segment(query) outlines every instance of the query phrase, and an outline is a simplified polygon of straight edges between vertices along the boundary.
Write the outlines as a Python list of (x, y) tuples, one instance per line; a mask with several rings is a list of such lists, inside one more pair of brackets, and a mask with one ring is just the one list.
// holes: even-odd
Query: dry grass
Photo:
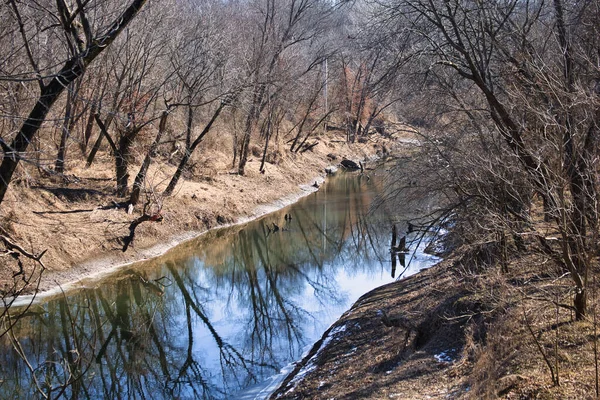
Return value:
[[(497, 258), (492, 251), (491, 263), (483, 264), (477, 258), (478, 251), (466, 247), (459, 249), (444, 262), (417, 275), (377, 289), (361, 298), (333, 328), (335, 334), (310, 362), (302, 362), (295, 373), (304, 366), (305, 378), (301, 380), (290, 379), (277, 394), (277, 399), (328, 398), (344, 399), (367, 398), (427, 399), (434, 398), (471, 399), (596, 399), (596, 361), (594, 347), (598, 337), (594, 325), (599, 289), (595, 284), (590, 287), (588, 320), (575, 322), (573, 312), (554, 303), (570, 305), (572, 301), (571, 282), (551, 259), (542, 254), (532, 237), (525, 240), (528, 251), (512, 252), (507, 273), (501, 273)], [(392, 319), (397, 318), (398, 326), (388, 327), (382, 322), (381, 309)], [(444, 351), (451, 356), (450, 362), (440, 362), (439, 355)], [(551, 226), (542, 224), (539, 229), (551, 234)]]
[[(527, 254), (512, 259), (510, 275), (504, 277), (505, 287), (500, 294), (511, 301), (498, 317), (490, 321), (486, 340), (478, 345), (475, 354), (473, 368), (469, 378), (472, 389), (470, 398), (545, 399), (586, 399), (596, 398), (594, 341), (598, 339), (594, 332), (594, 314), (598, 304), (595, 295), (590, 298), (588, 321), (575, 321), (573, 311), (554, 305), (558, 303), (570, 305), (572, 297), (569, 276), (558, 276), (555, 265), (545, 258), (535, 254)], [(598, 287), (592, 285), (589, 289), (592, 294), (598, 293)]]

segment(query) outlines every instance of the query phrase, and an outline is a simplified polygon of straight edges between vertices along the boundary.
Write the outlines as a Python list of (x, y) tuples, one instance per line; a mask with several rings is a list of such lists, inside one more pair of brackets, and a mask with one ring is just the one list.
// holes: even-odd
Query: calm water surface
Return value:
[(371, 206), (385, 183), (379, 173), (371, 173), (370, 179), (356, 174), (342, 174), (332, 179), (318, 192), (287, 208), (250, 223), (210, 232), (173, 250), (163, 257), (133, 267), (99, 283), (97, 287), (79, 291), (36, 307), (15, 328), (14, 337), (4, 336), (0, 341), (0, 398), (42, 398), (42, 392), (50, 398), (205, 399), (247, 398), (284, 367), (296, 359), (359, 297), (371, 289), (431, 265), (433, 258), (422, 254), (421, 247), (413, 244), (416, 251), (408, 255), (409, 267), (406, 271), (397, 258), (393, 264), (390, 249), (392, 221), (396, 221), (401, 236), (407, 211)]

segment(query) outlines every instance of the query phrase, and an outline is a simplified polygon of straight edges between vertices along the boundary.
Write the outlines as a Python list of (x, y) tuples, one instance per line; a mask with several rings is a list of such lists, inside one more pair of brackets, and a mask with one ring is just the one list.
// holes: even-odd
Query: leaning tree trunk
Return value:
[(134, 206), (139, 202), (141, 191), (142, 185), (145, 179), (147, 171), (150, 165), (155, 154), (163, 134), (165, 130), (168, 116), (168, 111), (164, 111), (161, 117), (159, 125), (159, 129), (154, 141), (151, 146), (146, 155), (142, 165), (134, 181), (129, 203)]
[(191, 156), (197, 147), (201, 142), (205, 136), (210, 130), (212, 126), (219, 116), (221, 112), (227, 103), (221, 101), (221, 103), (213, 115), (211, 119), (200, 134), (194, 141), (190, 146), (189, 150), (185, 152), (181, 161), (180, 162), (176, 171), (164, 192), (163, 191), (163, 195), (168, 196), (172, 195), (177, 184)]
[[(99, 151), (104, 137), (110, 140), (110, 136), (108, 134), (108, 129), (112, 123), (114, 119), (114, 114), (109, 114), (106, 119), (105, 122), (101, 122), (98, 116), (98, 113), (94, 114), (94, 118), (101, 130), (87, 158), (86, 163), (86, 168), (90, 168), (94, 161), (98, 151)], [(113, 145), (109, 140), (109, 145), (115, 150)]]
[[(88, 155), (86, 162), (86, 166), (87, 168), (91, 167), (91, 166), (95, 159), (95, 157), (101, 146), (104, 135), (102, 131), (98, 136), (89, 154)], [(108, 123), (105, 125), (109, 125)]]
[(12, 177), (21, 158), (23, 153), (26, 151), (34, 136), (41, 126), (47, 115), (50, 109), (65, 89), (68, 83), (72, 82), (84, 73), (84, 66), (80, 63), (78, 59), (73, 59), (66, 64), (55, 78), (47, 85), (43, 87), (41, 94), (38, 100), (16, 136), (13, 140), (10, 145), (3, 144), (4, 156), (0, 168), (0, 203), (3, 201)]
[[(128, 7), (121, 13), (107, 29), (102, 30), (104, 36), (91, 38), (83, 52), (78, 53), (71, 57), (46, 86), (40, 81), (41, 92), (39, 98), (10, 145), (2, 143), (2, 148), (5, 153), (0, 168), (0, 203), (4, 200), (9, 184), (21, 158), (45, 119), (50, 109), (67, 86), (85, 73), (85, 67), (91, 63), (104, 49), (110, 45), (141, 9), (147, 0), (132, 0)], [(86, 22), (84, 28), (90, 28), (82, 10), (79, 10), (81, 17)]]

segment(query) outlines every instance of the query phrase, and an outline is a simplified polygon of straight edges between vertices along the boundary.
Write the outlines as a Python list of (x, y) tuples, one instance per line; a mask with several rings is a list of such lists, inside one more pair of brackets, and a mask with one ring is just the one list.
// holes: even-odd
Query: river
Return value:
[(385, 186), (384, 170), (368, 174), (341, 173), (331, 179), (317, 192), (288, 207), (248, 223), (211, 231), (168, 252), (165, 256), (124, 269), (89, 288), (75, 291), (33, 307), (17, 323), (10, 334), (0, 338), (0, 399), (43, 397), (54, 398), (205, 399), (252, 398), (276, 379), (281, 370), (300, 357), (344, 311), (363, 294), (376, 287), (429, 266), (435, 259), (422, 252), (423, 245), (413, 244), (413, 251), (402, 261), (389, 252), (394, 220), (402, 237), (409, 210), (372, 205)]

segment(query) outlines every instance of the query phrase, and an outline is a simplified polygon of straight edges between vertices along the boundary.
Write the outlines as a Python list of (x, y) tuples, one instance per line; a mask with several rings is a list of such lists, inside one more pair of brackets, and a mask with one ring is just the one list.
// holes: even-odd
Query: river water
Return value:
[(158, 259), (135, 265), (100, 282), (92, 288), (77, 291), (33, 307), (15, 326), (12, 334), (0, 337), (0, 399), (43, 397), (55, 398), (202, 399), (255, 398), (287, 366), (301, 355), (346, 310), (363, 294), (376, 287), (429, 266), (435, 259), (422, 253), (422, 245), (413, 244), (413, 250), (403, 261), (390, 254), (393, 220), (398, 227), (399, 236), (403, 236), (408, 210), (372, 205), (386, 184), (381, 171), (367, 175), (340, 173), (315, 193), (286, 208), (246, 224), (215, 230), (174, 249)]

